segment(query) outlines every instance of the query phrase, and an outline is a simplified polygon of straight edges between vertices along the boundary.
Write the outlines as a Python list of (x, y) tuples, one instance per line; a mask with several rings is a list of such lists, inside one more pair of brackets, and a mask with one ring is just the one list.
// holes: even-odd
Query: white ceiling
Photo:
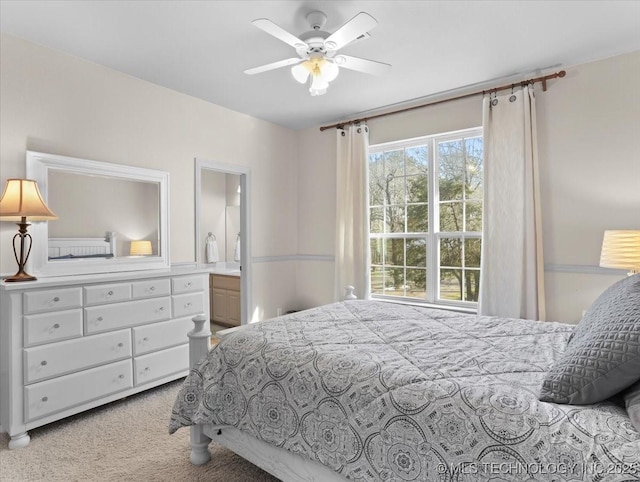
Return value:
[[(640, 1), (335, 1), (57, 1), (0, 1), (0, 27), (3, 32), (54, 48), (154, 83), (296, 130), (356, 117), (362, 113), (467, 86), (503, 78), (570, 66), (640, 49)], [(350, 44), (340, 52), (393, 64), (391, 71), (380, 78), (342, 69), (338, 78), (332, 82), (326, 95), (311, 98), (306, 86), (297, 83), (286, 68), (252, 76), (242, 73), (248, 68), (295, 56), (294, 49), (253, 26), (250, 21), (264, 16), (297, 36), (310, 29), (305, 15), (312, 10), (322, 10), (328, 17), (324, 30), (332, 32), (362, 10), (379, 20), (370, 38)]]

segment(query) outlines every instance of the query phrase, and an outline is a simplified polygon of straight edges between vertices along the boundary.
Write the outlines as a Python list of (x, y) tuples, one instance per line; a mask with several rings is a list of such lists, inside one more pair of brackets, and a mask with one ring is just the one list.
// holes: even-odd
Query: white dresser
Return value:
[(188, 373), (189, 362), (187, 333), (193, 328), (192, 316), (209, 312), (208, 273), (185, 269), (166, 270), (40, 279), (34, 282), (0, 283), (0, 425), (11, 437), (9, 448), (23, 447), (29, 443), (28, 430), (159, 385), (184, 376)]

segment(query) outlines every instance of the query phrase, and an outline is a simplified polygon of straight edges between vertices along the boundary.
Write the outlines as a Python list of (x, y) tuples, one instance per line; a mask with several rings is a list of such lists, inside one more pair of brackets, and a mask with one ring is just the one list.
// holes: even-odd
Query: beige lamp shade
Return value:
[(131, 241), (130, 248), (130, 256), (137, 256), (152, 255), (152, 250), (151, 241), (145, 240), (135, 240)]
[(604, 234), (600, 262), (600, 266), (610, 268), (626, 269), (634, 271), (640, 269), (640, 230), (607, 230)]
[(8, 179), (4, 191), (0, 200), (0, 220), (5, 221), (20, 221), (24, 217), (32, 221), (36, 221), (53, 220), (58, 218), (47, 206), (42, 197), (38, 188), (36, 181), (27, 179)]

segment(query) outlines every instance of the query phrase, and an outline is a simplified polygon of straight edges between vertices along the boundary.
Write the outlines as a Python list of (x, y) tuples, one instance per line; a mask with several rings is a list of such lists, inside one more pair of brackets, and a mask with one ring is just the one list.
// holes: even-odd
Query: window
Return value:
[(371, 256), (370, 275), (372, 297), (471, 307), (478, 301), (482, 231), (483, 165), (483, 150), (482, 129), (475, 129), (371, 146), (369, 152), (370, 252)]

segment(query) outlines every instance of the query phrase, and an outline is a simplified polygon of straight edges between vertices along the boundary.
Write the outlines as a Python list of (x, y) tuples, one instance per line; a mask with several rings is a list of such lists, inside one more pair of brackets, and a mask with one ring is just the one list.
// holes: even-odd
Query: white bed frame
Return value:
[[(201, 465), (206, 463), (212, 458), (208, 447), (211, 440), (229, 449), (267, 472), (284, 481), (298, 482), (302, 481), (315, 482), (344, 482), (346, 479), (327, 467), (315, 461), (264, 442), (231, 426), (211, 425), (199, 424), (191, 427), (190, 443), (191, 447), (190, 460), (194, 465)], [(207, 317), (203, 315), (198, 315), (193, 318), (195, 328), (187, 334), (189, 338), (190, 368), (194, 367), (196, 363), (206, 356), (210, 348), (211, 333)]]
[(112, 254), (115, 258), (116, 248), (116, 239), (114, 233), (108, 233), (107, 236), (99, 238), (89, 238), (85, 237), (79, 238), (66, 237), (60, 238), (48, 238), (48, 258), (70, 255), (79, 256), (84, 256), (106, 254)]

